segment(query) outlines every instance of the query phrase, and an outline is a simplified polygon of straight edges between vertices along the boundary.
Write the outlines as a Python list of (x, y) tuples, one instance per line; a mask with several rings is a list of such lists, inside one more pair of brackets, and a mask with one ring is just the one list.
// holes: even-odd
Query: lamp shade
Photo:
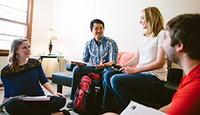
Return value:
[(55, 40), (57, 40), (57, 36), (56, 33), (53, 29), (49, 29), (49, 30), (47, 34), (48, 38), (50, 41)]

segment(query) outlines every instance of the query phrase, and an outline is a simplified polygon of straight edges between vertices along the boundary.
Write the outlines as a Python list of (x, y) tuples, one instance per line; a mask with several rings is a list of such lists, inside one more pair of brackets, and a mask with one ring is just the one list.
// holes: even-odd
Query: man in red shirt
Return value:
[(180, 65), (184, 71), (185, 75), (183, 78), (177, 91), (173, 97), (171, 103), (161, 108), (160, 110), (167, 113), (169, 115), (200, 115), (200, 14), (184, 14), (176, 17), (171, 20), (167, 23), (166, 30), (166, 39), (163, 45), (164, 50), (168, 57), (168, 59)]

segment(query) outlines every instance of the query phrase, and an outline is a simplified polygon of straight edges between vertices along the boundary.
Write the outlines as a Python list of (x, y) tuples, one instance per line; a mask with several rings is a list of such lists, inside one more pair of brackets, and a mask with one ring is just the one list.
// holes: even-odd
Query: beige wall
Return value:
[[(8, 61), (7, 62), (7, 57), (0, 57), (0, 70), (6, 65)], [(1, 83), (1, 77), (0, 79), (0, 85)], [(1, 75), (1, 70), (0, 73)], [(1, 102), (1, 101), (0, 100), (0, 102)]]
[[(98, 18), (102, 19), (105, 23), (105, 35), (109, 36), (117, 41), (120, 51), (134, 51), (141, 37), (141, 29), (139, 23), (139, 14), (142, 9), (148, 6), (154, 6), (158, 7), (161, 11), (165, 19), (165, 22), (178, 14), (183, 13), (200, 13), (199, 0), (34, 0), (33, 24), (32, 41), (32, 52), (33, 56), (37, 55), (46, 54), (48, 53), (48, 47), (49, 41), (47, 37), (47, 32), (50, 28), (54, 28), (56, 31), (58, 36), (58, 40), (53, 41), (53, 53), (61, 54), (67, 57), (67, 59), (79, 59), (81, 58), (83, 46), (86, 40), (90, 39), (92, 36), (89, 29), (89, 25), (90, 21), (94, 18)], [(0, 66), (5, 63), (4, 59), (0, 59)]]
[(48, 45), (48, 40), (46, 34), (49, 28), (53, 28), (57, 31), (58, 35), (58, 40), (53, 42), (54, 46), (53, 51), (61, 54), (61, 53), (69, 58), (81, 58), (83, 46), (86, 41), (92, 37), (89, 29), (89, 25), (90, 21), (94, 18), (98, 18), (102, 19), (105, 23), (105, 35), (109, 36), (116, 40), (119, 46), (120, 51), (134, 51), (141, 37), (141, 28), (139, 24), (139, 14), (142, 9), (148, 6), (154, 6), (158, 7), (161, 11), (165, 19), (165, 22), (178, 14), (183, 13), (200, 13), (199, 0), (35, 0), (33, 30), (33, 54), (40, 54), (47, 53)]
[[(8, 60), (7, 57), (0, 57), (0, 70), (6, 65), (8, 61), (6, 60)], [(1, 74), (1, 70), (0, 72)]]
[(97, 18), (102, 19), (105, 23), (105, 35), (106, 35), (116, 40), (119, 46), (119, 51), (135, 51), (137, 45), (141, 38), (141, 27), (139, 23), (139, 17), (140, 11), (144, 8), (148, 6), (155, 6), (159, 8), (164, 16), (165, 22), (178, 14), (183, 13), (196, 13), (196, 12), (200, 13), (199, 0), (83, 0), (55, 0), (54, 8), (55, 8), (54, 26), (56, 30), (60, 32), (60, 37), (58, 41), (55, 41), (59, 44), (56, 48), (64, 54), (70, 58), (81, 58), (84, 42), (91, 39), (92, 35), (89, 29), (89, 24), (92, 19)]
[(48, 52), (48, 47), (49, 41), (47, 37), (47, 33), (50, 28), (51, 28), (53, 24), (54, 4), (54, 0), (34, 0), (33, 17), (32, 34), (32, 54), (34, 55), (47, 54)]

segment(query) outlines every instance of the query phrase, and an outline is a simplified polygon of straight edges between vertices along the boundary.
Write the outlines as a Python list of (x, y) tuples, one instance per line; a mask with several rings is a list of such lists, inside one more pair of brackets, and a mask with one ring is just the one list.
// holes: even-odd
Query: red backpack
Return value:
[(78, 113), (81, 114), (89, 115), (93, 115), (98, 114), (99, 110), (100, 112), (101, 101), (101, 97), (102, 97), (100, 92), (101, 89), (99, 85), (100, 85), (101, 76), (99, 74), (91, 73), (82, 77), (78, 87), (76, 91), (73, 103), (73, 110)]

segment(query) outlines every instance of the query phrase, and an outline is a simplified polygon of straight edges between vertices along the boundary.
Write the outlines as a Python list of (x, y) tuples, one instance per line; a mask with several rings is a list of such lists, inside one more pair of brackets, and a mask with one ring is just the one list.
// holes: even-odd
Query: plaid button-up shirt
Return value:
[(88, 65), (93, 66), (99, 65), (102, 62), (106, 63), (107, 62), (113, 61), (115, 63), (117, 62), (118, 48), (117, 43), (113, 40), (107, 37), (103, 37), (102, 39), (98, 41), (98, 42), (94, 39), (91, 40), (86, 43), (84, 52), (83, 53), (83, 61), (88, 63)]

